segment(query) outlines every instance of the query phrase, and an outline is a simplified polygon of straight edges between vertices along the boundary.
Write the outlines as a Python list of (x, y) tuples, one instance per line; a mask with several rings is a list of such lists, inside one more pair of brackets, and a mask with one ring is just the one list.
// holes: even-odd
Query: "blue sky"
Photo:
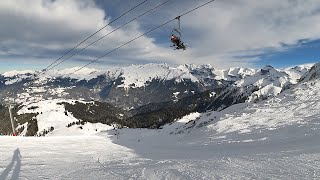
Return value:
[[(173, 66), (189, 63), (198, 64), (210, 64), (217, 68), (225, 68), (238, 66), (260, 68), (266, 65), (270, 65), (280, 68), (308, 63), (314, 63), (320, 60), (318, 53), (320, 48), (320, 26), (318, 22), (320, 18), (320, 4), (318, 0), (273, 0), (263, 1), (241, 0), (230, 0), (226, 1), (216, 1), (194, 12), (183, 17), (181, 22), (183, 38), (189, 49), (185, 51), (173, 51), (168, 37), (176, 24), (174, 23), (157, 30), (89, 66), (95, 68), (106, 68), (110, 66), (127, 66), (131, 64), (160, 63), (166, 63)], [(83, 39), (101, 27), (107, 24), (116, 17), (143, 0), (7, 0), (1, 0), (0, 5), (0, 72), (12, 70), (23, 70), (27, 69), (36, 70), (43, 69)], [(94, 59), (108, 52), (118, 46), (155, 27), (162, 23), (207, 1), (203, 0), (172, 0), (165, 5), (128, 25), (89, 48), (56, 67), (58, 69), (84, 65)], [(144, 12), (165, 1), (166, 0), (149, 0), (144, 4), (105, 29), (90, 41), (86, 42), (84, 46)]]
[(258, 65), (269, 64), (279, 67), (284, 67), (293, 66), (301, 64), (312, 63), (316, 63), (320, 61), (320, 40), (315, 40), (317, 41), (313, 41), (306, 43), (296, 45), (298, 46), (289, 47), (288, 50), (281, 52), (272, 52), (269, 54), (263, 55), (260, 57), (261, 59)]
[(283, 68), (304, 64), (315, 63), (320, 62), (320, 53), (319, 55), (320, 47), (320, 40), (314, 40), (316, 41), (312, 41), (303, 43), (297, 43), (296, 45), (288, 46), (289, 47), (283, 46), (284, 50), (279, 51), (275, 50), (265, 51), (267, 52), (252, 56), (259, 59), (255, 64), (256, 67), (262, 67), (265, 65), (271, 65), (278, 68)]

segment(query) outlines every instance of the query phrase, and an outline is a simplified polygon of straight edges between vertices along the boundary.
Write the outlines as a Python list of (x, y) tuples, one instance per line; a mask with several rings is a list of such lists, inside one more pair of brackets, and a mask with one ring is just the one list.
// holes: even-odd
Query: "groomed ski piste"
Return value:
[[(277, 97), (257, 103), (246, 103), (234, 105), (220, 112), (193, 113), (177, 121), (158, 130), (142, 129), (116, 129), (112, 127), (100, 124), (87, 124), (81, 129), (76, 126), (65, 128), (66, 125), (74, 120), (72, 116), (68, 115), (69, 120), (55, 122), (55, 130), (44, 137), (16, 137), (0, 136), (0, 179), (93, 179), (213, 179), (320, 179), (320, 80), (310, 80), (284, 91)], [(43, 105), (48, 107), (42, 116), (63, 112), (55, 107), (50, 109), (50, 103), (44, 101)], [(39, 120), (39, 126), (45, 127), (45, 123), (54, 119), (46, 119), (45, 117)]]

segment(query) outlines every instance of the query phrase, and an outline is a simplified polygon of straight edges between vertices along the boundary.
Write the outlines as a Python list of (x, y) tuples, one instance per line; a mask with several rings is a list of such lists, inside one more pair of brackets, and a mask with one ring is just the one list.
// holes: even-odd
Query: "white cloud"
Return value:
[[(259, 1), (245, 0), (230, 0), (228, 1), (217, 1), (187, 15), (182, 18), (183, 37), (189, 47), (187, 51), (173, 51), (170, 47), (169, 39), (165, 44), (161, 44), (157, 41), (168, 37), (165, 33), (169, 33), (174, 24), (163, 28), (135, 41), (101, 60), (119, 65), (123, 64), (157, 62), (166, 62), (170, 64), (182, 64), (186, 63), (205, 64), (209, 63), (216, 67), (245, 66), (253, 66), (259, 59), (258, 54), (268, 53), (273, 50), (277, 51), (282, 50), (282, 43), (293, 44), (302, 39), (320, 39), (320, 24), (316, 22), (320, 17), (320, 3), (316, 0), (263, 0)], [(11, 59), (18, 62), (24, 59), (36, 59), (45, 66), (63, 54), (67, 49), (72, 47), (86, 37), (108, 23), (110, 19), (108, 11), (97, 7), (93, 0), (1, 0), (0, 5), (0, 53), (1, 61)], [(201, 0), (197, 1), (187, 0), (183, 3), (173, 2), (158, 10), (112, 34), (79, 55), (71, 59), (74, 61), (68, 61), (70, 66), (78, 66), (105, 53), (177, 15), (207, 1)], [(106, 34), (117, 27), (112, 25), (101, 32), (99, 36)], [(144, 11), (164, 1), (158, 1), (143, 7)], [(134, 12), (135, 16), (143, 12)], [(135, 17), (129, 16), (127, 20)], [(123, 10), (128, 8), (118, 7)], [(122, 6), (126, 6), (125, 1)]]
[[(0, 22), (1, 26), (0, 31), (0, 54), (15, 58), (19, 56), (39, 57), (44, 59), (52, 58), (53, 60), (58, 58), (64, 52), (100, 28), (109, 23), (109, 18), (105, 18), (106, 15), (104, 11), (96, 6), (93, 1), (87, 0), (58, 0), (54, 1), (48, 0), (4, 0), (0, 2)], [(125, 46), (108, 59), (108, 56), (100, 61), (130, 58), (138, 60), (152, 61), (173, 61), (173, 57), (174, 53), (168, 48), (161, 48), (156, 45), (153, 38), (143, 37), (134, 42)], [(74, 58), (91, 60), (104, 54), (143, 33), (138, 22), (134, 22), (115, 32), (89, 48), (80, 56)], [(108, 33), (118, 27), (108, 26), (95, 37), (84, 44), (81, 48), (90, 43), (94, 40)], [(44, 61), (44, 64), (51, 62)], [(48, 56), (44, 58), (42, 56)]]
[[(252, 55), (255, 51), (257, 56), (262, 53), (268, 52), (273, 48), (276, 52), (282, 49), (281, 43), (290, 44), (294, 44), (303, 39), (319, 39), (320, 35), (320, 24), (315, 22), (320, 19), (320, 4), (318, 0), (264, 0), (260, 1), (244, 0), (234, 0), (232, 1), (216, 1), (212, 4), (189, 16), (184, 17), (184, 21), (187, 31), (200, 32), (192, 38), (192, 42), (197, 49), (199, 56), (203, 55), (212, 56), (212, 57), (234, 55), (235, 52), (242, 52), (245, 57), (246, 53), (243, 52), (248, 51), (248, 55)], [(248, 60), (249, 64), (251, 59)]]
[(40, 0), (34, 0), (30, 1), (26, 0), (5, 0), (0, 2), (0, 23), (4, 25), (1, 28), (1, 39), (4, 40), (17, 40), (15, 39), (37, 42), (58, 42), (66, 39), (75, 40), (84, 34), (89, 34), (104, 24), (103, 17), (104, 19), (104, 11), (96, 8), (93, 3), (88, 3), (91, 1), (80, 1), (70, 0), (66, 1), (62, 0), (52, 1), (48, 0), (44, 1)]

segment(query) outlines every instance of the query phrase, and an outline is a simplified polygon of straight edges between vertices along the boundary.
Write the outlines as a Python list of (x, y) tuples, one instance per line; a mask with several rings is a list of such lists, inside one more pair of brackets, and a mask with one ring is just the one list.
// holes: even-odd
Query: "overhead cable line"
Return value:
[(101, 28), (83, 40), (74, 47), (72, 48), (61, 56), (48, 66), (44, 69), (45, 71), (65, 56), (78, 47), (92, 37), (111, 24), (127, 14), (143, 4), (149, 0), (145, 0), (143, 1), (130, 9), (113, 20), (106, 25)]
[(66, 58), (50, 68), (45, 71), (47, 72), (51, 70), (61, 64), (69, 59), (75, 55), (79, 53), (96, 43), (106, 37), (120, 29), (136, 20), (149, 13), (152, 11), (153, 11), (162, 6), (170, 1), (171, 0), (168, 0), (164, 2), (143, 13), (140, 15), (127, 22), (115, 29), (101, 37), (96, 40), (83, 48), (76, 52), (72, 54)]
[(203, 4), (180, 15), (160, 25), (146, 32), (123, 44), (114, 49), (103, 55), (95, 59), (83, 66), (69, 74), (68, 74), (69, 76), (77, 72), (93, 63), (114, 52), (115, 51), (140, 38), (158, 29), (174, 21), (179, 17), (180, 17), (184, 16), (194, 11), (211, 3), (216, 0), (211, 0)]

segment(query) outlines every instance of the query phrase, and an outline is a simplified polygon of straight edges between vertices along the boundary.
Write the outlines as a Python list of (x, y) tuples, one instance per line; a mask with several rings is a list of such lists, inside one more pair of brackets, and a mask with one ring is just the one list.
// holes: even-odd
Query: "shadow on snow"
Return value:
[(14, 152), (12, 159), (10, 163), (2, 173), (1, 172), (0, 178), (1, 180), (8, 179), (9, 173), (12, 172), (11, 180), (15, 180), (19, 179), (19, 176), (21, 168), (21, 156), (19, 148), (17, 148)]

